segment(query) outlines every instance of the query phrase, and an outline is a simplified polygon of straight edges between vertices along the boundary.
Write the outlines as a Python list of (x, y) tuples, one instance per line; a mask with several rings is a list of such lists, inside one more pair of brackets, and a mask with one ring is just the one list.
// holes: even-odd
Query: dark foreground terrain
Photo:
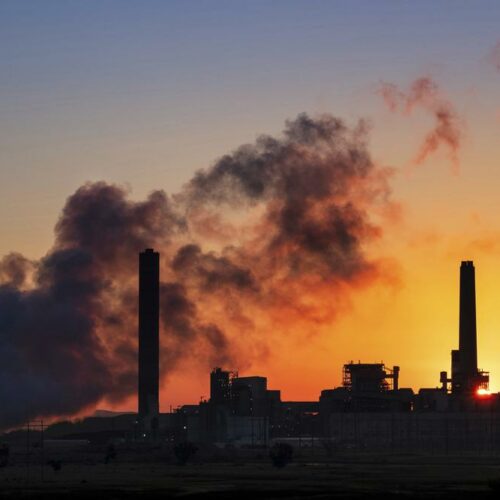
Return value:
[[(191, 463), (181, 466), (164, 450), (117, 450), (116, 457), (105, 464), (101, 450), (86, 450), (44, 450), (42, 471), (42, 457), (33, 453), (28, 462), (20, 455), (14, 455), (9, 465), (0, 469), (0, 498), (86, 499), (109, 498), (115, 499), (145, 497), (151, 498), (222, 499), (238, 498), (279, 499), (310, 498), (314, 499), (339, 498), (444, 498), (449, 499), (472, 498), (496, 498), (494, 479), (500, 478), (500, 458), (490, 457), (399, 455), (382, 455), (363, 453), (337, 453), (333, 456), (308, 451), (298, 454), (290, 464), (280, 469), (272, 466), (265, 451), (227, 454), (198, 455)], [(56, 455), (60, 458), (60, 470), (54, 470), (47, 462)]]

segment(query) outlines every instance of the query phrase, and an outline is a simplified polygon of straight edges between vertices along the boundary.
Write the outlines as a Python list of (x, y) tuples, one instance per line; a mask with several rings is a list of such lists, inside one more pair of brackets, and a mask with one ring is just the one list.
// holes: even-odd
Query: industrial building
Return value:
[(446, 370), (440, 373), (439, 384), (433, 388), (423, 388), (416, 393), (410, 388), (401, 388), (399, 382), (400, 366), (387, 367), (382, 363), (348, 363), (343, 367), (342, 386), (322, 390), (318, 401), (282, 401), (280, 391), (268, 389), (266, 378), (261, 376), (241, 376), (236, 372), (215, 367), (210, 375), (210, 398), (195, 405), (184, 405), (170, 414), (159, 414), (158, 406), (159, 358), (158, 330), (159, 300), (159, 254), (150, 249), (140, 254), (139, 277), (139, 420), (142, 437), (153, 438), (185, 439), (193, 442), (228, 444), (244, 446), (266, 446), (274, 439), (314, 439), (356, 449), (364, 449), (441, 452), (456, 451), (500, 450), (500, 395), (488, 393), (489, 374), (477, 367), (477, 349), (475, 269), (471, 261), (462, 262), (460, 268), (459, 319), (459, 348), (451, 351), (451, 378)]

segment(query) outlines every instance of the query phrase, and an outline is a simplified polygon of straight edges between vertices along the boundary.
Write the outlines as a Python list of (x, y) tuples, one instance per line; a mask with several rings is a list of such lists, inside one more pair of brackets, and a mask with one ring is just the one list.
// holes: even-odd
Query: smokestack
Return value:
[(149, 432), (154, 436), (158, 428), (159, 406), (159, 253), (150, 248), (139, 254), (139, 366), (138, 401), (139, 419), (145, 433)]
[(398, 366), (394, 366), (393, 369), (393, 390), (395, 391), (399, 390), (399, 379), (400, 367)]
[(459, 324), (459, 352), (460, 372), (465, 381), (476, 377), (478, 372), (477, 365), (477, 344), (476, 321), (475, 282), (475, 269), (472, 261), (462, 261), (460, 269), (460, 301)]

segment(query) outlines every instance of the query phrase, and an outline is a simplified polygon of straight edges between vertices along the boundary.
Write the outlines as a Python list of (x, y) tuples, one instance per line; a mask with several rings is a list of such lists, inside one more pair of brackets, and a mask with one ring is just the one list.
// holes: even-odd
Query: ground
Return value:
[[(496, 493), (491, 486), (491, 481), (500, 478), (500, 458), (490, 457), (399, 455), (382, 455), (363, 453), (339, 453), (329, 456), (319, 453), (304, 452), (281, 470), (272, 466), (265, 451), (232, 452), (230, 459), (226, 454), (198, 456), (193, 462), (183, 466), (177, 465), (172, 456), (163, 450), (117, 450), (116, 460), (105, 465), (103, 458), (103, 449), (91, 452), (57, 451), (62, 463), (61, 470), (55, 471), (48, 465), (43, 466), (43, 482), (41, 462), (33, 453), (29, 467), (14, 455), (11, 465), (0, 469), (0, 498), (92, 499), (105, 498), (122, 499), (146, 495), (150, 498), (227, 499), (232, 498), (285, 499), (304, 498), (322, 499), (331, 498), (443, 498), (449, 499), (472, 498), (496, 498)], [(45, 465), (51, 457), (44, 456)]]

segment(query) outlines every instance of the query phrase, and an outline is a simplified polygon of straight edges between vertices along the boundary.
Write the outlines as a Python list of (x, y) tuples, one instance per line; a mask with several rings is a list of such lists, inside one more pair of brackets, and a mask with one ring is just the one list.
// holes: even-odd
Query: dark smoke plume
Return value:
[(21, 288), (25, 286), (33, 272), (33, 262), (18, 253), (13, 252), (7, 255), (2, 259), (0, 261), (0, 283), (9, 284), (17, 288)]
[(416, 164), (422, 163), (442, 145), (447, 149), (455, 172), (458, 172), (459, 164), (458, 153), (461, 143), (462, 133), (459, 118), (453, 106), (442, 94), (436, 82), (428, 77), (422, 77), (417, 79), (412, 83), (408, 92), (403, 92), (396, 84), (382, 82), (378, 90), (390, 111), (409, 115), (417, 107), (423, 108), (433, 116), (435, 124), (432, 130), (428, 132), (415, 159)]
[(161, 312), (162, 374), (165, 378), (186, 358), (195, 356), (203, 370), (214, 364), (241, 367), (268, 352), (270, 344), (282, 337), (302, 337), (322, 325), (331, 324), (355, 288), (369, 285), (383, 272), (378, 262), (367, 257), (367, 245), (382, 234), (377, 222), (389, 205), (388, 171), (374, 166), (366, 146), (367, 129), (363, 122), (351, 130), (340, 120), (328, 115), (312, 118), (304, 114), (287, 123), (282, 137), (261, 136), (254, 144), (242, 146), (207, 169), (198, 172), (180, 193), (171, 198), (162, 191), (155, 191), (143, 202), (130, 201), (124, 189), (104, 183), (86, 184), (69, 197), (56, 227), (54, 247), (36, 263), (12, 253), (0, 261), (0, 429), (19, 424), (30, 418), (72, 415), (94, 407), (101, 399), (117, 403), (136, 391), (137, 255), (143, 248), (154, 247), (161, 251)]

